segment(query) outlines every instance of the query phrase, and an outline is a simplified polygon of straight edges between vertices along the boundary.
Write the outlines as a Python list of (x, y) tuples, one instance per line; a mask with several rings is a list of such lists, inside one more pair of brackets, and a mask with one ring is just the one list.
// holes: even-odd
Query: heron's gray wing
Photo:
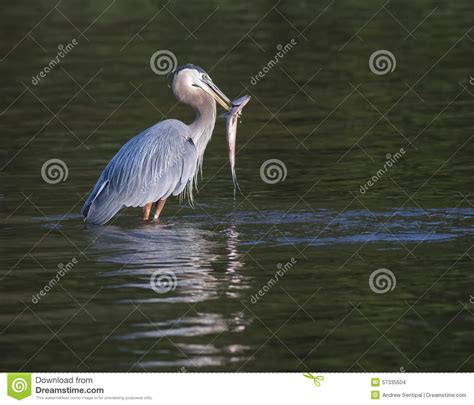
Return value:
[(192, 141), (187, 135), (188, 127), (178, 120), (166, 120), (144, 131), (125, 144), (113, 158), (104, 170), (83, 208), (82, 212), (88, 222), (102, 224), (106, 222), (123, 207), (130, 207), (143, 206), (148, 203), (180, 193), (192, 179), (196, 169), (197, 159), (196, 149)]

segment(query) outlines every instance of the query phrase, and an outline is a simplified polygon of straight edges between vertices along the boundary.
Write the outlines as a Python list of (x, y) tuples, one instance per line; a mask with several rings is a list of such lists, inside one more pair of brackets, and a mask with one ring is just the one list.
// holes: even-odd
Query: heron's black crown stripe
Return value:
[(199, 66), (192, 64), (187, 64), (180, 66), (175, 70), (175, 74), (178, 74), (181, 70), (186, 69), (194, 69), (202, 73), (206, 73), (204, 69), (203, 69)]

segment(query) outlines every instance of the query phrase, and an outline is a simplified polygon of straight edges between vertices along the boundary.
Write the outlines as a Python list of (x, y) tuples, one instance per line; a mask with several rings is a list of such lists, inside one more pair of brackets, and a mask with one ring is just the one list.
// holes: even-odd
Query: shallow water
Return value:
[[(2, 265), (0, 269), (0, 366), (2, 370), (108, 370), (233, 371), (372, 370), (397, 371), (474, 370), (472, 353), (474, 301), (472, 248), (474, 240), (472, 110), (472, 23), (474, 11), (467, 0), (443, 5), (428, 1), (375, 2), (293, 2), (241, 4), (173, 1), (164, 8), (146, 1), (132, 7), (123, 2), (96, 1), (62, 4), (43, 2), (34, 8), (23, 2), (8, 5), (0, 17), (3, 41), (0, 46), (2, 157)], [(190, 122), (188, 108), (176, 105), (164, 77), (151, 72), (149, 58), (158, 49), (172, 49), (180, 63), (194, 62), (208, 70), (216, 83), (232, 98), (245, 93), (254, 96), (245, 110), (237, 135), (237, 173), (243, 194), (234, 198), (225, 144), (224, 121), (219, 121), (206, 156), (195, 207), (170, 199), (159, 224), (141, 222), (139, 209), (128, 209), (106, 226), (84, 225), (79, 213), (83, 200), (109, 158), (134, 134), (167, 116)], [(379, 49), (389, 49), (397, 59), (396, 69), (388, 75), (374, 75), (367, 64), (371, 53)], [(79, 44), (35, 87), (30, 81), (56, 53), (58, 44), (68, 44), (75, 37)], [(55, 185), (43, 181), (41, 170), (44, 161), (55, 158), (66, 162), (69, 176)], [(276, 53), (276, 48), (295, 39), (296, 46), (254, 86), (251, 81)], [(273, 184), (261, 174), (261, 165), (269, 159), (280, 159), (286, 168), (286, 177)], [(361, 189), (401, 147), (404, 155), (362, 194)], [(389, 276), (370, 288), (371, 275), (381, 268)], [(61, 269), (60, 279), (44, 296), (38, 295)]]

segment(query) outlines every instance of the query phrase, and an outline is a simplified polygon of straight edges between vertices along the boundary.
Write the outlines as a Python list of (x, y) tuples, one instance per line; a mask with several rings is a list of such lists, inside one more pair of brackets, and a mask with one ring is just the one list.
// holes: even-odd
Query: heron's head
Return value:
[(214, 100), (226, 110), (230, 110), (232, 106), (231, 102), (227, 96), (217, 87), (207, 73), (198, 65), (189, 64), (178, 67), (171, 77), (171, 87), (176, 97), (181, 101), (192, 106), (198, 107), (204, 103), (214, 102)]

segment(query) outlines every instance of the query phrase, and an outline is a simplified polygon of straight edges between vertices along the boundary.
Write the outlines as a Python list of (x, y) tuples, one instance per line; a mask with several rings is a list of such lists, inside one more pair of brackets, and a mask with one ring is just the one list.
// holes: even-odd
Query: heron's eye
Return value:
[(207, 81), (211, 81), (210, 77), (206, 74), (203, 74), (202, 77), (203, 80)]

